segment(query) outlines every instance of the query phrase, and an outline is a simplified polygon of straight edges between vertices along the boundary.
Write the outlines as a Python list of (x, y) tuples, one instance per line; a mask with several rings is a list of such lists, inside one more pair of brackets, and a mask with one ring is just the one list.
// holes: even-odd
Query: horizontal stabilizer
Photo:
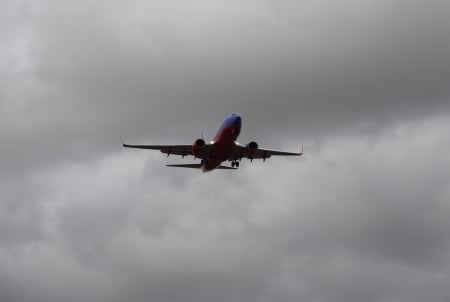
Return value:
[(226, 166), (219, 166), (215, 169), (219, 169), (232, 170), (237, 170), (237, 168), (230, 167)]
[[(167, 167), (171, 167), (188, 168), (201, 169), (201, 164), (173, 164), (171, 165), (166, 165)], [(220, 166), (215, 169), (224, 169), (231, 170), (235, 170), (238, 168), (234, 168), (225, 166)]]
[(190, 168), (199, 169), (201, 168), (201, 164), (174, 164), (170, 165), (165, 165), (168, 167), (173, 167)]

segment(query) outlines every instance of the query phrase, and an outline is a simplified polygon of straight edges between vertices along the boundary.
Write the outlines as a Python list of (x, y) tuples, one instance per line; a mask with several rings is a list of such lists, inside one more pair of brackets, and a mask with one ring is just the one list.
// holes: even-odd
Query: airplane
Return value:
[[(128, 148), (132, 148), (158, 150), (168, 156), (173, 155), (179, 155), (183, 158), (188, 155), (202, 160), (199, 164), (177, 164), (165, 165), (169, 167), (193, 168), (200, 169), (204, 172), (208, 172), (217, 169), (228, 169), (236, 170), (243, 157), (251, 160), (256, 159), (263, 159), (263, 161), (272, 156), (301, 156), (303, 153), (303, 146), (300, 153), (279, 151), (259, 148), (258, 144), (254, 140), (246, 145), (241, 145), (236, 141), (240, 133), (242, 124), (241, 117), (237, 114), (233, 113), (224, 120), (213, 139), (210, 143), (206, 143), (204, 137), (196, 139), (192, 145), (130, 145), (122, 142), (123, 147)], [(225, 161), (231, 161), (231, 167), (221, 165)]]

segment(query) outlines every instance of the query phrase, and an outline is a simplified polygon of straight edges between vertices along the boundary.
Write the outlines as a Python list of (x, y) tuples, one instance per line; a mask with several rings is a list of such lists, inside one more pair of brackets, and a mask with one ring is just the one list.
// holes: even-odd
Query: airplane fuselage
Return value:
[(211, 171), (217, 168), (223, 162), (229, 159), (234, 151), (236, 146), (235, 142), (240, 133), (241, 129), (241, 117), (236, 114), (232, 114), (227, 117), (217, 131), (217, 132), (213, 139), (211, 152), (206, 160), (202, 161), (201, 167), (203, 172)]

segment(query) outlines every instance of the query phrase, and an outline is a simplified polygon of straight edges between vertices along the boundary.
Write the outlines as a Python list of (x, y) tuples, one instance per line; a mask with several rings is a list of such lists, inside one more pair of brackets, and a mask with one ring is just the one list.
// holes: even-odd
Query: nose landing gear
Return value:
[(239, 166), (239, 162), (237, 161), (232, 161), (231, 163), (231, 167), (233, 167), (234, 169), (234, 167), (238, 168)]

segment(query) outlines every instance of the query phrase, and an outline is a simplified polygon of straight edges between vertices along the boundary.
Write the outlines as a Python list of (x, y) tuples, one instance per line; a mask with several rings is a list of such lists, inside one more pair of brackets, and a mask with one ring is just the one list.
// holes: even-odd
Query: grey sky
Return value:
[[(101, 301), (338, 301), (450, 302), (450, 155), (450, 4), (445, 1), (230, 1), (5, 1), (0, 1), (0, 203), (0, 301)], [(306, 153), (302, 158), (273, 158), (265, 162), (244, 162), (238, 172), (217, 171), (210, 173), (165, 168), (165, 163), (179, 163), (182, 159), (140, 150), (121, 149), (119, 135), (134, 143), (192, 143), (203, 131), (210, 138), (223, 118), (234, 111), (243, 115), (242, 143), (255, 140), (262, 146), (295, 152), (303, 142)]]

